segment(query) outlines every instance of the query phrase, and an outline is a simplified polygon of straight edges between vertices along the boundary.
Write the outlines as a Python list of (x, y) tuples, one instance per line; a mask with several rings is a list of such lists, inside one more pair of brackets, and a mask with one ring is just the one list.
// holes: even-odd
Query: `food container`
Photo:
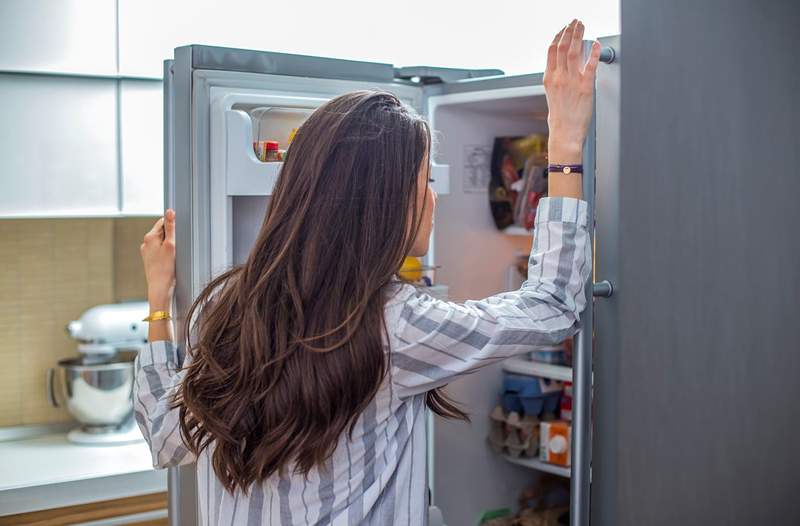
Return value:
[(525, 416), (539, 416), (544, 413), (555, 413), (558, 409), (563, 387), (562, 382), (554, 380), (537, 377), (504, 373), (503, 390), (501, 397), (501, 403), (503, 408), (507, 413), (516, 412)]
[(563, 345), (549, 346), (544, 346), (538, 347), (534, 350), (529, 352), (528, 358), (532, 361), (558, 365), (567, 365), (567, 358), (564, 346)]
[(569, 422), (563, 421), (554, 421), (550, 422), (541, 422), (540, 427), (540, 444), (539, 453), (541, 461), (564, 466), (570, 466), (571, 430), (571, 426)]

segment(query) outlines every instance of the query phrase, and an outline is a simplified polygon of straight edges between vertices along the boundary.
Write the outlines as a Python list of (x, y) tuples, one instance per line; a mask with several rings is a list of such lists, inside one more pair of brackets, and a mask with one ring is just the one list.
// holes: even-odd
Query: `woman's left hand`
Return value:
[(140, 250), (144, 266), (147, 283), (147, 292), (151, 310), (161, 310), (170, 311), (175, 284), (175, 211), (169, 208), (163, 217), (159, 219), (144, 237)]

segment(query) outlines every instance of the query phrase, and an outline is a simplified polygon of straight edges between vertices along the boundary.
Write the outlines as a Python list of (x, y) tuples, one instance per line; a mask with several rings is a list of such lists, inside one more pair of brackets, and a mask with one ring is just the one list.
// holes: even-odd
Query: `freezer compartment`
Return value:
[[(287, 101), (282, 105), (265, 105), (254, 96), (249, 99), (242, 94), (243, 101), (230, 104), (230, 109), (223, 109), (225, 145), (224, 165), (227, 195), (232, 196), (254, 195), (263, 196), (270, 195), (280, 173), (283, 163), (274, 161), (266, 162), (257, 158), (254, 146), (255, 141), (277, 140), (280, 149), (285, 149), (293, 130), (299, 128), (312, 112), (328, 99), (316, 98), (312, 99)], [(435, 163), (432, 167), (432, 185), (438, 194), (443, 195), (449, 193), (449, 166)]]

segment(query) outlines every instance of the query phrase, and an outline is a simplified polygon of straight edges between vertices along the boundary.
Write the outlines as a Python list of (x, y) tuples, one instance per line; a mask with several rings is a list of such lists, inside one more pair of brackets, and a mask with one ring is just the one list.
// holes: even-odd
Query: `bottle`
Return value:
[(279, 143), (276, 141), (265, 141), (265, 149), (264, 160), (267, 162), (274, 162), (280, 160), (279, 149)]

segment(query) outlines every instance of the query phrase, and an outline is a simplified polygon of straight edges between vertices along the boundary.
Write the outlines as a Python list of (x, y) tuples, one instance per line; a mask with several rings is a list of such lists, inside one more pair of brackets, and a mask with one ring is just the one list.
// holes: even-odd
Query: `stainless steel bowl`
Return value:
[(58, 368), (49, 370), (48, 385), (48, 392), (51, 403), (56, 407), (60, 405), (59, 398), (64, 401), (69, 412), (84, 425), (84, 430), (102, 432), (118, 428), (127, 422), (132, 415), (133, 407), (134, 361), (136, 352), (120, 352), (107, 362), (99, 363), (89, 363), (82, 357), (62, 360), (58, 362)]

